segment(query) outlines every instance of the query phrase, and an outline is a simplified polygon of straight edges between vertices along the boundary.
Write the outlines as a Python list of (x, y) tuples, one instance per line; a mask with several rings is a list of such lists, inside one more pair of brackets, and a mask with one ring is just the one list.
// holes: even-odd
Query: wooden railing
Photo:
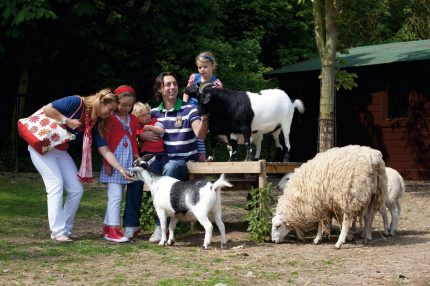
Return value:
[(301, 163), (293, 162), (267, 162), (263, 159), (258, 161), (229, 162), (188, 162), (187, 165), (191, 180), (196, 175), (230, 174), (255, 174), (258, 188), (262, 188), (266, 183), (267, 174), (284, 174), (292, 171), (301, 165)]

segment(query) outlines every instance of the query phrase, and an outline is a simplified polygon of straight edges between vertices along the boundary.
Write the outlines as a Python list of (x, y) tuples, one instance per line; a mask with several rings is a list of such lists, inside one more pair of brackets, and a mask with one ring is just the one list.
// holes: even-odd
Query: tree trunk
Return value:
[(335, 78), (335, 68), (333, 64), (331, 65), (322, 67), (321, 78), (320, 110), (319, 127), (319, 152), (323, 152), (333, 147), (334, 145), (334, 114)]
[(338, 15), (338, 11), (337, 2), (333, 0), (313, 0), (313, 9), (315, 28), (315, 36), (321, 63), (320, 90), (320, 107), (319, 130), (319, 141), (318, 152), (324, 152), (334, 146), (334, 117), (335, 107), (334, 103), (335, 93), (335, 72), (336, 56), (338, 36), (338, 29), (335, 21)]

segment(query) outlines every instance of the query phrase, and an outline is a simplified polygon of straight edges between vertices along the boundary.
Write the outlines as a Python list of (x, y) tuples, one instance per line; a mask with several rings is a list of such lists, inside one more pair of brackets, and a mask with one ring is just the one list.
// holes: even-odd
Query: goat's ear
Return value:
[(156, 156), (153, 154), (147, 154), (145, 155), (144, 155), (140, 158), (144, 161), (147, 162), (153, 158), (154, 157)]
[(211, 92), (207, 91), (209, 92), (205, 92), (203, 98), (203, 104), (207, 104), (210, 100), (211, 96)]

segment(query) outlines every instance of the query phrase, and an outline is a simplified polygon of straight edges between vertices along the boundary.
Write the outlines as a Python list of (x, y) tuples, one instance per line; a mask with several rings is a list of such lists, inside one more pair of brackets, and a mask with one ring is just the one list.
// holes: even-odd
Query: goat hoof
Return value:
[(176, 242), (173, 240), (169, 241), (167, 243), (168, 245), (172, 245)]

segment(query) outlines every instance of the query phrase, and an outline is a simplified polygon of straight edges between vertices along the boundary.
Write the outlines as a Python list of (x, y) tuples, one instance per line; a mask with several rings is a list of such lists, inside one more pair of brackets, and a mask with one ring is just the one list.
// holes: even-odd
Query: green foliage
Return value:
[(343, 89), (347, 90), (351, 90), (355, 87), (357, 87), (357, 83), (356, 83), (355, 79), (359, 78), (358, 77), (356, 73), (351, 73), (344, 70), (337, 70), (336, 73), (336, 89), (338, 90)]
[(54, 11), (51, 10), (46, 0), (35, 0), (31, 1), (19, 0), (14, 1), (0, 1), (0, 9), (4, 10), (1, 14), (2, 18), (2, 26), (7, 22), (5, 21), (10, 21), (11, 26), (16, 26), (21, 24), (40, 20), (41, 19), (56, 19), (57, 17)]
[[(5, 101), (14, 103), (19, 78), (23, 70), (29, 70), (29, 86), (24, 109), (26, 114), (58, 97), (73, 94), (87, 95), (103, 87), (129, 83), (136, 88), (139, 100), (149, 101), (152, 106), (158, 103), (153, 96), (152, 86), (155, 76), (162, 71), (173, 70), (179, 74), (180, 87), (184, 87), (190, 74), (197, 72), (194, 61), (195, 55), (204, 50), (213, 50), (218, 60), (217, 75), (228, 89), (256, 91), (277, 86), (277, 79), (263, 80), (263, 74), (271, 69), (296, 63), (318, 55), (315, 42), (312, 8), (312, 1), (292, 1), (274, 0), (234, 1), (228, 0), (206, 1), (183, 0), (143, 1), (122, 1), (80, 0), (76, 1), (22, 0), (0, 1), (0, 64), (7, 73), (3, 76)], [(430, 38), (429, 0), (353, 1), (342, 1), (342, 10), (339, 20), (339, 50), (350, 47), (391, 41)], [(341, 78), (338, 84), (346, 88), (353, 88), (353, 77), (340, 74)], [(0, 107), (1, 120), (11, 120), (10, 111), (11, 105), (7, 103)], [(13, 154), (10, 148), (7, 153)]]
[(153, 206), (153, 202), (152, 197), (150, 192), (148, 192), (144, 191), (143, 194), (141, 209), (141, 227), (144, 231), (145, 230), (153, 229), (155, 224), (156, 218), (157, 217), (156, 212)]
[(248, 200), (247, 207), (248, 210), (247, 219), (249, 223), (248, 229), (250, 238), (251, 240), (261, 242), (270, 240), (271, 230), (272, 207), (271, 207), (274, 202), (274, 198), (272, 194), (272, 187), (270, 183), (268, 183), (262, 188), (252, 188), (250, 192), (250, 199)]

